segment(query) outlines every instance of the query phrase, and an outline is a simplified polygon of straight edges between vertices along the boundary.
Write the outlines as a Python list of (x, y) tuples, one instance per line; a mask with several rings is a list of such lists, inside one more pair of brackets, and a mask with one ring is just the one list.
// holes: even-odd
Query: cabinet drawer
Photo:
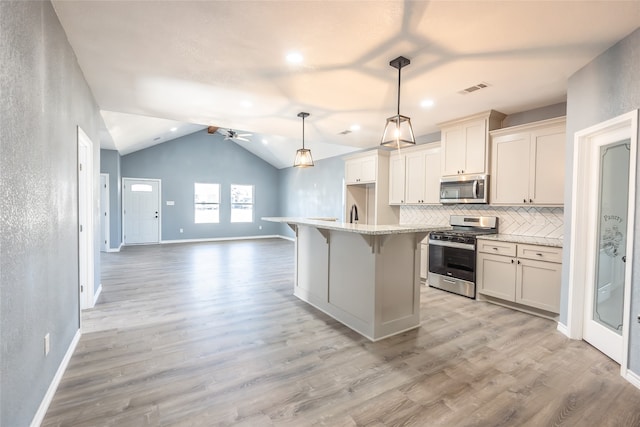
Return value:
[(517, 256), (520, 258), (558, 263), (562, 262), (562, 248), (523, 244), (518, 244), (517, 251)]
[(494, 254), (508, 256), (516, 256), (516, 245), (515, 243), (496, 241), (490, 241), (479, 239), (477, 242), (478, 252)]

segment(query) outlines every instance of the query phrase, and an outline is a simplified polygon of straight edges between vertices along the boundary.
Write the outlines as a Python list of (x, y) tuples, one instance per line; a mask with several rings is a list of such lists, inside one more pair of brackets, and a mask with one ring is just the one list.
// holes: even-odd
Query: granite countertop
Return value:
[(382, 235), (412, 233), (424, 233), (442, 229), (447, 229), (448, 227), (421, 225), (367, 225), (363, 224), (347, 223), (331, 220), (328, 221), (315, 219), (295, 217), (264, 217), (261, 219), (265, 221), (312, 226), (317, 228), (355, 233), (367, 235)]
[(528, 236), (515, 235), (507, 234), (490, 234), (488, 235), (483, 235), (476, 237), (479, 239), (516, 243), (537, 245), (561, 248), (563, 247), (563, 239)]

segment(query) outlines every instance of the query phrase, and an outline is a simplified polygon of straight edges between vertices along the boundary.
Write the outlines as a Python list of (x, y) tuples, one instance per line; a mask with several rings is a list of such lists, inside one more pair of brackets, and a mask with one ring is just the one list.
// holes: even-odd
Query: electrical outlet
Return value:
[(49, 354), (50, 350), (50, 335), (51, 334), (47, 333), (44, 338), (44, 353), (46, 357)]
[(180, 228), (179, 231), (181, 233), (183, 233), (183, 228)]

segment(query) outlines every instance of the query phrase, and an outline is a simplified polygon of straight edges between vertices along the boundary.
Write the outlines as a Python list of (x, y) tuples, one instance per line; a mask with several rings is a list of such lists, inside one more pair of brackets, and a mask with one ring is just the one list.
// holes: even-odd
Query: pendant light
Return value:
[(294, 167), (313, 167), (314, 163), (312, 158), (310, 149), (305, 149), (304, 144), (304, 119), (311, 114), (304, 112), (300, 112), (297, 116), (302, 118), (302, 124), (303, 122), (302, 131), (302, 148), (297, 150), (294, 162)]
[(400, 97), (401, 75), (401, 68), (410, 64), (410, 60), (402, 56), (397, 57), (388, 64), (398, 70), (398, 83), (397, 106), (397, 115), (387, 118), (386, 124), (381, 142), (382, 146), (393, 148), (401, 148), (415, 145), (415, 139), (409, 117), (400, 114)]

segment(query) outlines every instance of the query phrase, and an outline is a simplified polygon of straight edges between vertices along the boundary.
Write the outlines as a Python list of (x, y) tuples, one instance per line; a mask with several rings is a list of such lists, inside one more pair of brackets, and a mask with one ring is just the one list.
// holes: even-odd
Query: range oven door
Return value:
[(475, 262), (476, 258), (475, 249), (476, 245), (450, 242), (445, 242), (429, 239), (429, 272), (443, 276), (470, 282), (475, 283)]

